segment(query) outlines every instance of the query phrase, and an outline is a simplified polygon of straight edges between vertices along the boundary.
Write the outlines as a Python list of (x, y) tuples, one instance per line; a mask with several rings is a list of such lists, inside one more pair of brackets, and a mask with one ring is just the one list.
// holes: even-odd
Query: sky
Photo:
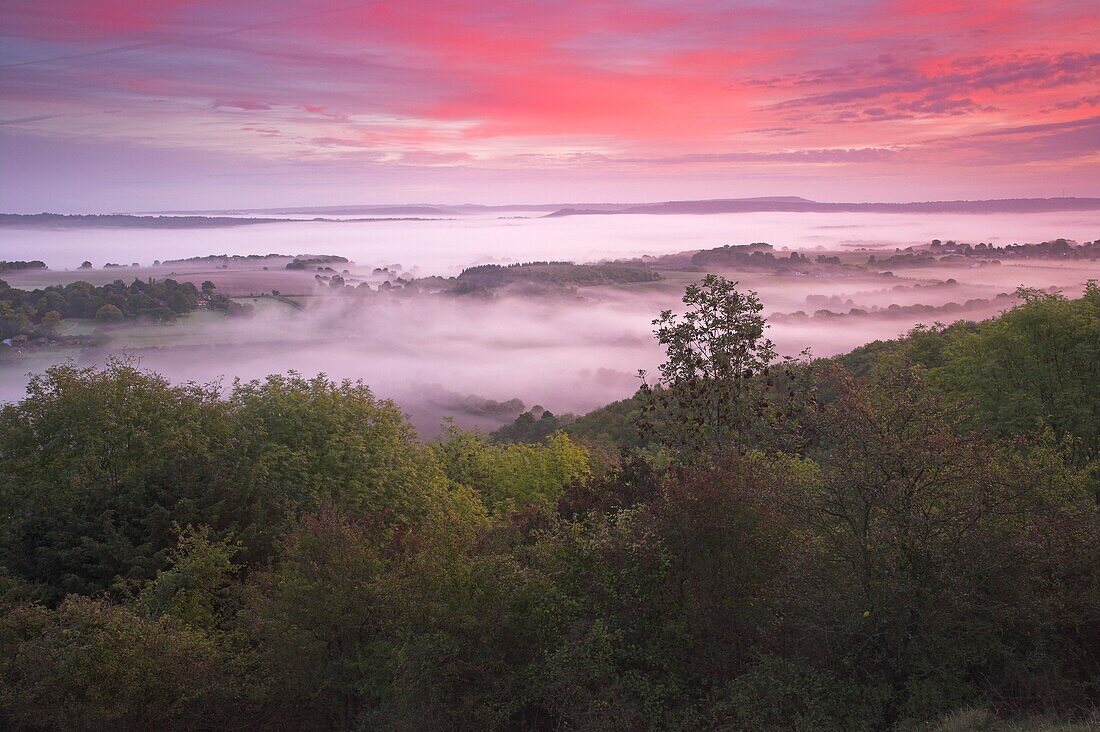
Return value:
[(1100, 3), (1095, 0), (1008, 0), (960, 2), (945, 0), (633, 0), (402, 0), (395, 2), (262, 0), (0, 0), (0, 211), (97, 212), (388, 203), (624, 202), (795, 194), (823, 201), (887, 201), (1100, 195)]

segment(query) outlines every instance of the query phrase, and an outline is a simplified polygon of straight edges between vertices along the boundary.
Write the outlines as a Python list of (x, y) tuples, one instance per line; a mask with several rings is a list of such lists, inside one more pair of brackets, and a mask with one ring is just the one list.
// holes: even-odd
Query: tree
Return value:
[(1091, 280), (1080, 299), (1070, 300), (1061, 295), (1021, 289), (1018, 293), (1026, 303), (972, 330), (955, 329), (939, 340), (943, 347), (941, 365), (931, 370), (933, 379), (951, 394), (972, 399), (972, 420), (1004, 436), (1039, 433), (1048, 425), (1058, 437), (1070, 437), (1076, 441), (1071, 452), (1081, 464), (1100, 459), (1100, 320), (1100, 285)]
[[(495, 706), (507, 709), (515, 703), (524, 681), (509, 663), (540, 646), (526, 641), (527, 627), (541, 625), (551, 598), (545, 593), (511, 592), (526, 585), (526, 577), (512, 562), (481, 562), (471, 557), (486, 522), (476, 503), (453, 502), (416, 527), (386, 535), (382, 530), (387, 520), (385, 513), (341, 509), (329, 500), (317, 511), (303, 515), (283, 538), (274, 566), (254, 574), (248, 582), (240, 622), (259, 651), (260, 669), (271, 688), (270, 711), (289, 728), (382, 729), (482, 729)], [(501, 688), (488, 700), (492, 682)], [(547, 602), (535, 613), (534, 605)]]
[(276, 717), (292, 728), (350, 729), (371, 701), (377, 703), (388, 683), (390, 665), (388, 635), (393, 616), (382, 577), (387, 564), (371, 520), (355, 520), (329, 504), (317, 513), (307, 515), (285, 539), (278, 566), (255, 576), (250, 584), (245, 616), (248, 634), (262, 650), (263, 674), (269, 678), (275, 691), (272, 701)]
[(53, 611), (37, 606), (20, 606), (0, 619), (0, 716), (12, 729), (135, 730), (147, 729), (180, 730), (237, 727), (247, 716), (233, 711), (235, 704), (228, 701), (230, 685), (216, 647), (207, 636), (163, 618), (146, 618), (128, 608), (100, 600), (73, 595)]
[(0, 338), (11, 338), (24, 333), (28, 332), (31, 327), (30, 321), (24, 313), (13, 308), (10, 302), (5, 300), (0, 300)]
[(652, 434), (681, 457), (704, 455), (714, 449), (749, 449), (752, 436), (759, 437), (762, 430), (787, 422), (789, 415), (800, 410), (808, 393), (804, 386), (805, 369), (799, 370), (795, 361), (785, 358), (782, 369), (775, 369), (776, 353), (773, 343), (763, 335), (767, 325), (760, 313), (763, 307), (755, 292), (742, 293), (736, 289), (737, 283), (709, 273), (700, 283), (687, 286), (682, 301), (687, 308), (683, 316), (666, 309), (654, 322), (656, 340), (666, 349), (667, 359), (660, 367), (660, 377), (654, 386), (643, 383), (644, 409), (639, 423), (644, 432)]
[(86, 260), (81, 263), (80, 268), (81, 269), (90, 269), (92, 268), (92, 264), (90, 261)]
[(272, 375), (263, 380), (234, 383), (228, 402), (241, 438), (238, 455), (247, 463), (254, 491), (227, 497), (226, 502), (241, 500), (240, 511), (247, 515), (259, 500), (268, 518), (247, 528), (244, 539), (267, 547), (296, 512), (318, 510), (325, 502), (377, 518), (379, 541), (386, 540), (392, 532), (422, 523), (429, 516), (457, 499), (434, 451), (419, 442), (413, 428), (393, 401), (378, 399), (363, 382), (332, 382), (322, 374), (308, 380), (293, 371), (285, 375)]
[(1100, 526), (1089, 492), (1087, 471), (1072, 468), (1056, 451), (1038, 445), (1020, 453), (968, 429), (966, 416), (928, 384), (921, 370), (900, 366), (859, 381), (835, 372), (829, 375), (836, 397), (819, 412), (821, 440), (816, 462), (776, 500), (790, 507), (796, 521), (814, 536), (801, 542), (807, 553), (794, 577), (785, 638), (802, 652), (881, 696), (890, 725), (902, 719), (926, 720), (963, 705), (984, 701), (985, 694), (1042, 705), (1028, 676), (1042, 673), (1044, 688), (1064, 700), (1088, 695), (1076, 678), (1096, 660), (1094, 623), (1062, 622), (1061, 616), (1092, 617), (1100, 607), (1095, 580), (1077, 584), (1066, 576), (1096, 576), (1100, 556), (1087, 547), (1096, 541)]
[(462, 431), (452, 426), (447, 429), (446, 438), (437, 449), (449, 477), (453, 480), (476, 490), (490, 509), (502, 512), (529, 504), (549, 506), (560, 496), (563, 489), (572, 481), (585, 478), (590, 474), (587, 449), (573, 442), (565, 433), (560, 431), (548, 437), (546, 444), (491, 444), (480, 435)]
[(39, 328), (44, 335), (52, 336), (57, 334), (62, 319), (60, 314), (55, 310), (50, 310), (43, 315), (39, 325)]
[(201, 283), (201, 291), (204, 295), (209, 296), (212, 294), (216, 287), (214, 283), (210, 280), (206, 280)]
[(95, 313), (95, 317), (96, 321), (104, 324), (115, 323), (122, 320), (124, 316), (121, 310), (115, 305), (109, 303), (100, 307)]
[(227, 432), (226, 406), (214, 389), (193, 385), (173, 386), (159, 376), (140, 371), (126, 362), (114, 361), (101, 370), (61, 364), (31, 378), (26, 399), (0, 408), (0, 511), (6, 518), (0, 530), (0, 562), (9, 572), (40, 587), (47, 598), (54, 601), (71, 592), (98, 593), (109, 589), (121, 595), (154, 576), (177, 541), (173, 523), (212, 523), (219, 518), (214, 505), (231, 502), (235, 491), (247, 492), (234, 477), (235, 441)]
[(235, 590), (235, 581), (242, 568), (234, 562), (234, 557), (241, 547), (226, 540), (216, 540), (208, 526), (188, 527), (179, 530), (180, 536), (177, 546), (168, 559), (165, 569), (160, 570), (154, 580), (146, 585), (139, 596), (137, 604), (145, 613), (153, 617), (167, 616), (193, 629), (211, 633), (226, 629), (230, 622), (229, 609)]

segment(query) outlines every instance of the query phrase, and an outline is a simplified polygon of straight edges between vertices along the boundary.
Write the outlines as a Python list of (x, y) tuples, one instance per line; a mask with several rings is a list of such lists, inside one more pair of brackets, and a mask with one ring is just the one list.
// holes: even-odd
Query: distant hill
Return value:
[[(452, 205), (440, 204), (351, 205), (246, 209), (157, 211), (144, 213), (170, 215), (265, 216), (275, 215), (344, 216), (394, 216), (398, 217), (421, 216), (448, 217), (458, 215), (523, 212), (553, 212), (571, 205), (562, 203), (543, 203), (539, 204), (504, 204), (500, 205), (460, 204)], [(618, 210), (626, 206), (642, 204), (606, 203), (583, 204), (587, 210)]]
[[(467, 215), (518, 212), (544, 212), (545, 217), (628, 214), (703, 214), (777, 212), (833, 213), (838, 212), (917, 213), (942, 214), (1031, 213), (1100, 210), (1100, 198), (1067, 197), (886, 203), (864, 202), (819, 202), (795, 196), (773, 196), (724, 199), (690, 200), (643, 203), (512, 204), (502, 205), (458, 204), (362, 205), (199, 211), (167, 211), (148, 214), (68, 215), (47, 213), (35, 214), (0, 214), (0, 226), (32, 228), (211, 228), (285, 222), (333, 222), (341, 220), (323, 216), (363, 216), (371, 218), (343, 219), (344, 222), (421, 221)], [(307, 216), (311, 218), (271, 218), (275, 216)]]
[(1032, 213), (1066, 211), (1100, 210), (1100, 198), (1072, 198), (1074, 197), (982, 200), (970, 201), (965, 200), (897, 203), (819, 202), (796, 197), (752, 198), (674, 201), (626, 206), (615, 209), (596, 209), (584, 206), (563, 208), (548, 215), (554, 217), (578, 215), (647, 214), (704, 214), (770, 212), (815, 212), (820, 213), (841, 212), (916, 213)]
[(411, 205), (366, 205), (299, 207), (252, 209), (236, 209), (189, 211), (167, 211), (147, 212), (152, 214), (173, 215), (258, 216), (278, 215), (283, 216), (309, 215), (360, 216), (395, 216), (399, 217), (420, 216), (451, 216), (456, 211), (443, 206), (415, 204)]
[(211, 217), (197, 216), (144, 216), (122, 215), (69, 215), (46, 213), (25, 215), (21, 214), (0, 214), (0, 227), (41, 228), (149, 228), (172, 229), (215, 228), (281, 222), (281, 219)]
[(49, 229), (70, 228), (120, 228), (197, 229), (233, 227), (262, 224), (311, 222), (316, 223), (375, 223), (387, 221), (426, 221), (435, 219), (421, 217), (336, 219), (330, 218), (270, 218), (192, 215), (139, 215), (119, 214), (97, 215), (68, 215), (48, 213), (35, 214), (0, 214), (0, 227)]

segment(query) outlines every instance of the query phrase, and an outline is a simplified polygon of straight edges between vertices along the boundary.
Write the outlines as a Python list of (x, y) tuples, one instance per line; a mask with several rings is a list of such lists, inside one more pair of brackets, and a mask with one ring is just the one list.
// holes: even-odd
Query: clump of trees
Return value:
[(660, 274), (643, 267), (635, 267), (616, 264), (586, 264), (580, 265), (570, 262), (544, 261), (505, 265), (489, 264), (466, 268), (458, 275), (456, 287), (460, 293), (478, 288), (492, 289), (512, 285), (537, 285), (557, 287), (642, 283), (660, 280)]
[(244, 304), (236, 302), (223, 293), (219, 293), (213, 294), (213, 287), (206, 289), (204, 284), (204, 288), (203, 292), (207, 294), (207, 306), (209, 309), (219, 311), (230, 317), (247, 317), (254, 314), (254, 307), (250, 304)]
[(777, 254), (772, 246), (765, 243), (755, 243), (747, 245), (727, 245), (697, 252), (690, 257), (690, 266), (697, 270), (701, 268), (736, 268), (771, 271), (780, 274), (803, 274), (820, 270), (824, 267), (834, 270), (857, 270), (863, 268), (857, 265), (843, 264), (839, 257), (820, 255), (814, 260), (797, 251)]
[(0, 273), (7, 271), (15, 271), (31, 269), (47, 269), (46, 264), (39, 260), (33, 260), (29, 261), (17, 260), (12, 261), (4, 260), (0, 260)]
[[(230, 385), (176, 385), (120, 361), (98, 370), (61, 366), (33, 379), (24, 400), (0, 408), (0, 720), (12, 729), (585, 729), (1000, 729), (1011, 718), (1041, 729), (1040, 716), (1095, 725), (1100, 692), (1100, 519), (1091, 420), (1100, 399), (1100, 380), (1091, 378), (1100, 300), (1094, 284), (1076, 301), (1038, 294), (1000, 319), (949, 329), (926, 329), (836, 360), (777, 363), (754, 297), (718, 277), (688, 291), (683, 315), (662, 314), (654, 326), (669, 355), (659, 384), (580, 423), (604, 444), (616, 443), (639, 417), (643, 428), (609, 467), (578, 437), (555, 431), (534, 442), (496, 442), (451, 428), (435, 443), (420, 441), (397, 407), (360, 384), (290, 374)], [(1036, 386), (1016, 374), (1052, 368)], [(1000, 410), (997, 395), (1019, 406)]]
[(330, 267), (324, 267), (324, 265), (339, 264), (345, 264), (350, 263), (348, 259), (344, 257), (336, 255), (317, 255), (319, 256), (297, 257), (292, 261), (286, 264), (286, 269), (289, 270), (321, 269), (330, 270)]
[(197, 308), (199, 292), (192, 283), (181, 283), (171, 279), (142, 281), (135, 279), (130, 285), (118, 280), (110, 284), (97, 286), (82, 281), (28, 291), (11, 287), (0, 279), (0, 335), (6, 338), (35, 332), (54, 313), (61, 318), (85, 318), (108, 322), (126, 319), (147, 318), (159, 321), (170, 321)]

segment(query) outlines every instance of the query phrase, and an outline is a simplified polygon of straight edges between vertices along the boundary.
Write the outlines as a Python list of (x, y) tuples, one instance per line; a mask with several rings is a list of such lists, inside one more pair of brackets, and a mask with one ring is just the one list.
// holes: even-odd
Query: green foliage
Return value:
[(550, 411), (537, 407), (531, 410), (522, 412), (513, 422), (502, 426), (490, 434), (490, 438), (496, 443), (539, 443), (544, 442), (553, 434), (571, 425), (576, 418), (574, 414), (566, 414), (559, 417)]
[(210, 632), (224, 627), (227, 621), (224, 614), (231, 601), (240, 568), (232, 561), (237, 548), (225, 540), (214, 540), (208, 527), (196, 529), (190, 527), (180, 533), (179, 543), (168, 559), (166, 568), (158, 572), (156, 578), (144, 587), (139, 597), (139, 604), (151, 617), (168, 616), (191, 628)]
[(393, 403), (377, 400), (363, 384), (333, 383), (321, 376), (308, 380), (294, 374), (234, 385), (227, 399), (221, 399), (217, 386), (172, 385), (125, 362), (114, 362), (102, 370), (60, 366), (32, 379), (26, 399), (0, 409), (0, 506), (7, 518), (0, 528), (2, 564), (29, 582), (43, 584), (56, 601), (68, 592), (91, 593), (107, 589), (122, 595), (157, 575), (176, 543), (175, 525), (205, 524), (220, 532), (233, 532), (243, 545), (241, 559), (247, 563), (261, 561), (298, 511), (316, 510), (325, 500), (379, 517), (380, 532), (416, 523), (460, 497), (451, 489), (434, 451), (416, 441), (415, 433)]
[(480, 265), (464, 269), (457, 278), (460, 285), (491, 288), (517, 284), (536, 284), (546, 286), (586, 286), (637, 283), (661, 280), (660, 274), (644, 268), (609, 264), (591, 264), (579, 265), (569, 262), (530, 262), (503, 266), (494, 264)]
[(50, 310), (43, 315), (38, 329), (43, 334), (49, 336), (55, 334), (60, 324), (62, 318), (58, 312), (54, 310)]
[(29, 261), (17, 260), (12, 261), (4, 260), (0, 260), (0, 273), (7, 271), (13, 271), (31, 269), (47, 269), (46, 264), (39, 260), (33, 260)]
[(1079, 441), (1073, 453), (1081, 460), (1100, 458), (1100, 382), (1100, 286), (1094, 280), (1087, 285), (1083, 297), (1072, 301), (1061, 296), (1022, 291), (1026, 303), (970, 332), (957, 332), (944, 346), (942, 363), (932, 370), (935, 380), (951, 393), (973, 399), (973, 421), (1003, 435), (1034, 434), (1048, 424), (1058, 436), (1071, 436)]
[[(30, 332), (33, 324), (23, 308), (17, 310), (13, 307), (11, 302), (0, 299), (0, 338), (6, 339)], [(0, 279), (0, 290), (5, 285)]]
[(1067, 438), (1072, 441), (1071, 454), (1080, 465), (1100, 458), (1100, 351), (1100, 286), (1090, 280), (1081, 298), (1071, 300), (1059, 295), (1021, 289), (1025, 303), (995, 318), (979, 323), (957, 323), (951, 326), (917, 327), (901, 340), (871, 343), (837, 359), (847, 370), (864, 377), (879, 369), (914, 363), (927, 369), (929, 381), (947, 395), (966, 404), (970, 427), (979, 427), (1003, 437), (1040, 435), (1049, 425), (1058, 439)]
[[(842, 667), (858, 670), (859, 678), (887, 684), (890, 717), (926, 718), (980, 698), (990, 682), (1021, 704), (1034, 692), (1020, 676), (1044, 675), (1044, 687), (1067, 699), (1089, 694), (1071, 671), (1097, 662), (1093, 650), (1080, 656), (1074, 649), (1098, 628), (1070, 630), (1049, 600), (1053, 591), (1062, 603), (1078, 605), (1075, 617), (1098, 617), (1096, 574), (1100, 566), (1096, 554), (1085, 549), (1100, 533), (1095, 502), (1089, 497), (1087, 475), (1044, 448), (1021, 453), (981, 440), (966, 429), (966, 417), (925, 384), (918, 371), (885, 371), (869, 383), (837, 375), (839, 396), (821, 415), (821, 471), (800, 481), (792, 503), (800, 524), (813, 530), (823, 561), (807, 566), (805, 604), (791, 615), (802, 618), (814, 649), (830, 642)], [(1066, 594), (1050, 589), (1068, 574), (1094, 578)], [(1053, 522), (1064, 522), (1069, 534), (1052, 543)], [(1048, 657), (1038, 649), (1059, 647)]]
[(572, 437), (583, 440), (610, 445), (622, 449), (644, 448), (653, 444), (654, 438), (641, 432), (638, 427), (639, 421), (646, 404), (646, 392), (642, 391), (629, 398), (608, 404), (578, 418), (564, 429)]
[(385, 588), (380, 581), (386, 562), (373, 524), (348, 518), (330, 507), (318, 514), (307, 515), (287, 537), (278, 566), (251, 579), (248, 602), (243, 617), (248, 634), (261, 652), (261, 674), (271, 682), (270, 706), (276, 717), (289, 727), (347, 729), (363, 710), (363, 706), (387, 685), (388, 650), (383, 640), (391, 619)]
[(173, 523), (200, 523), (217, 492), (228, 488), (218, 467), (227, 461), (233, 443), (223, 404), (218, 402), (216, 389), (194, 385), (177, 387), (121, 361), (100, 370), (61, 365), (31, 379), (25, 400), (0, 409), (0, 502), (5, 520), (0, 528), (0, 551), (7, 569), (31, 582), (46, 585), (56, 600), (68, 592), (93, 593), (107, 589), (122, 594), (155, 576), (175, 542)]
[(54, 611), (32, 606), (16, 608), (0, 621), (1, 680), (0, 703), (13, 729), (128, 730), (158, 729), (177, 730), (218, 727), (233, 718), (233, 689), (214, 644), (202, 634), (176, 624), (167, 618), (149, 619), (103, 600), (72, 596)]
[(494, 442), (505, 443), (515, 442), (522, 443), (545, 442), (549, 436), (560, 430), (575, 440), (588, 446), (614, 450), (628, 450), (654, 447), (655, 436), (640, 431), (638, 426), (646, 406), (647, 393), (643, 390), (629, 398), (611, 403), (578, 417), (569, 413), (557, 415), (545, 410), (537, 418), (533, 410), (519, 415), (512, 423), (504, 425), (490, 435)]
[(315, 510), (326, 500), (372, 514), (386, 515), (386, 524), (417, 522), (445, 497), (446, 482), (443, 469), (432, 450), (418, 443), (415, 432), (393, 401), (377, 399), (363, 382), (330, 382), (323, 374), (308, 380), (293, 372), (256, 381), (235, 383), (227, 401), (242, 434), (249, 437), (241, 447), (251, 479), (294, 509)]
[(687, 461), (732, 448), (745, 451), (751, 443), (798, 441), (798, 436), (786, 428), (799, 423), (791, 418), (812, 403), (812, 393), (804, 383), (810, 371), (788, 358), (778, 367), (773, 343), (763, 335), (767, 324), (759, 313), (763, 308), (755, 292), (742, 293), (736, 289), (737, 283), (709, 273), (700, 283), (687, 286), (683, 300), (686, 310), (681, 316), (665, 310), (654, 322), (656, 338), (667, 354), (658, 383), (652, 388), (644, 382), (642, 393), (643, 408), (638, 422), (643, 431)]
[(530, 685), (530, 675), (539, 665), (543, 649), (562, 627), (561, 598), (552, 581), (511, 555), (485, 552), (423, 552), (402, 571), (398, 587), (401, 598), (397, 634), (400, 651), (396, 654), (392, 691), (386, 702), (367, 718), (371, 727), (413, 729), (532, 729), (542, 716), (536, 692)]
[[(1093, 346), (1093, 304), (1041, 296), (995, 322), (915, 331), (903, 340), (870, 347), (836, 365), (762, 371), (764, 400), (778, 396), (783, 408), (747, 409), (723, 433), (673, 457), (653, 449), (624, 451), (611, 468), (591, 474), (590, 451), (559, 430), (532, 444), (498, 443), (451, 428), (439, 444), (421, 444), (396, 406), (357, 383), (289, 375), (220, 387), (171, 384), (122, 362), (100, 370), (61, 366), (33, 379), (27, 397), (0, 412), (0, 725), (12, 729), (271, 729), (744, 730), (1087, 729), (1100, 699), (1100, 524), (1093, 466), (1084, 445), (1098, 394), (1078, 374)], [(731, 363), (756, 330), (719, 347), (735, 354), (710, 363), (709, 325), (689, 333), (677, 318), (668, 334), (688, 382), (737, 379), (713, 365)], [(640, 396), (576, 421), (615, 434), (643, 401)], [(1021, 405), (1001, 411), (965, 362)], [(1038, 385), (1012, 384), (1014, 370), (1051, 367), (1056, 375)], [(720, 302), (735, 303), (727, 283), (713, 282)], [(752, 324), (752, 304), (732, 307)], [(702, 407), (719, 403), (703, 389)]]
[(478, 434), (463, 432), (451, 427), (437, 449), (450, 480), (476, 489), (489, 508), (498, 512), (530, 504), (549, 505), (557, 499), (565, 485), (572, 481), (585, 478), (589, 473), (588, 452), (562, 432), (551, 435), (545, 444), (492, 444)]
[(95, 321), (102, 323), (114, 323), (122, 320), (124, 316), (121, 310), (115, 305), (109, 303), (99, 307), (95, 314)]
[(93, 318), (101, 322), (115, 322), (129, 318), (148, 318), (161, 322), (169, 322), (177, 316), (195, 310), (198, 302), (198, 291), (192, 283), (179, 283), (172, 279), (143, 281), (135, 279), (129, 286), (119, 279), (109, 285), (97, 286), (81, 281), (30, 291), (15, 289), (0, 279), (0, 330), (8, 337), (21, 333), (31, 333), (34, 326), (41, 323), (51, 312), (60, 318)]

